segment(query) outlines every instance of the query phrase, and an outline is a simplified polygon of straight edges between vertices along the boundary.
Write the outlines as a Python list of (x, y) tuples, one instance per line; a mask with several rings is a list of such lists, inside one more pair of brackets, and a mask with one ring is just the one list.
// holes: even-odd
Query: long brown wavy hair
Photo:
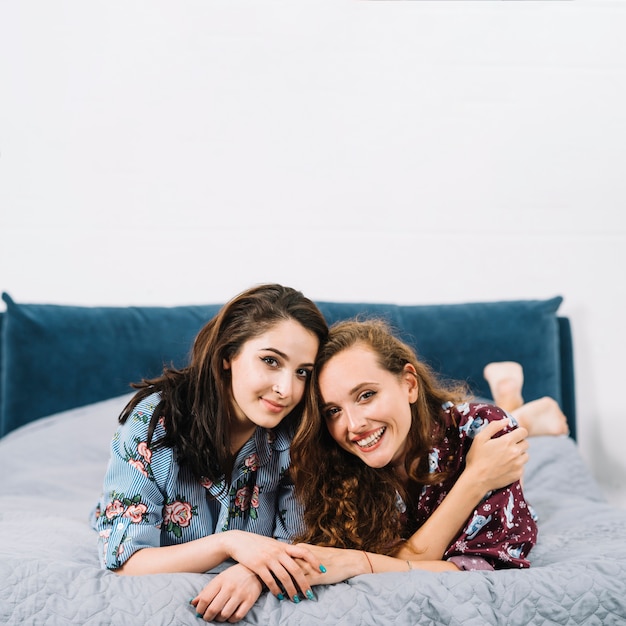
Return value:
[[(429, 474), (428, 453), (445, 431), (442, 404), (448, 401), (459, 402), (469, 396), (466, 386), (460, 383), (444, 384), (429, 366), (419, 360), (413, 350), (395, 336), (391, 327), (383, 320), (372, 320), (339, 322), (331, 327), (328, 340), (319, 351), (303, 417), (291, 446), (292, 472), (297, 494), (305, 509), (304, 520), (306, 528), (297, 540), (313, 544), (366, 550), (389, 554), (414, 529), (406, 528), (397, 505), (397, 494), (401, 495), (410, 508), (422, 485), (438, 483), (447, 477), (446, 472)], [(412, 423), (408, 434), (405, 465), (409, 478), (408, 488), (403, 487), (391, 467), (371, 468), (357, 457), (341, 448), (331, 437), (320, 409), (319, 375), (332, 357), (357, 344), (371, 350), (376, 356), (380, 366), (400, 378), (408, 362), (415, 368), (418, 385), (418, 399), (411, 406)]]
[[(149, 427), (148, 443), (150, 443), (159, 419), (163, 416), (166, 435), (152, 444), (154, 448), (169, 447), (176, 449), (180, 463), (187, 463), (198, 480), (205, 477), (215, 482), (224, 475), (229, 476), (234, 460), (231, 453), (231, 435), (230, 424), (235, 420), (231, 392), (231, 370), (223, 367), (224, 361), (233, 359), (247, 341), (266, 332), (279, 322), (292, 319), (317, 336), (321, 345), (327, 338), (328, 326), (318, 307), (298, 290), (276, 284), (265, 284), (244, 291), (228, 302), (199, 332), (194, 342), (188, 365), (181, 369), (165, 367), (161, 376), (132, 384), (138, 390), (119, 416), (120, 423), (124, 423), (140, 401), (157, 391), (161, 391), (161, 401), (154, 411)], [(294, 429), (301, 416), (304, 400), (285, 418)]]

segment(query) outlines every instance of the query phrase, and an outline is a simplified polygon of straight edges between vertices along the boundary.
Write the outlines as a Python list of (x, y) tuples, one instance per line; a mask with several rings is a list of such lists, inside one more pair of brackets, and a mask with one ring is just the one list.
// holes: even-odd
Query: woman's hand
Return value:
[(196, 610), (197, 616), (202, 616), (205, 621), (229, 622), (234, 623), (243, 619), (252, 607), (262, 592), (262, 585), (259, 579), (251, 570), (240, 564), (235, 564), (214, 577), (190, 603)]
[(297, 602), (306, 597), (310, 597), (312, 593), (310, 584), (305, 573), (305, 569), (316, 572), (323, 575), (324, 568), (320, 560), (311, 549), (312, 547), (305, 544), (294, 545), (281, 542), (272, 538), (256, 535), (242, 531), (227, 531), (223, 536), (229, 556), (243, 565), (256, 574), (274, 595), (281, 599), (286, 595), (293, 601)]
[(330, 547), (319, 546), (308, 544), (297, 544), (297, 547), (305, 548), (313, 554), (319, 561), (324, 563), (325, 572), (321, 572), (319, 568), (312, 567), (308, 562), (298, 561), (300, 567), (305, 573), (308, 582), (311, 586), (322, 584), (334, 584), (360, 574), (371, 573), (369, 562), (363, 551)]
[(473, 480), (484, 488), (485, 493), (497, 489), (502, 488), (522, 478), (524, 467), (529, 457), (527, 452), (529, 445), (527, 441), (528, 431), (522, 426), (506, 434), (492, 438), (510, 423), (507, 419), (492, 421), (475, 436), (467, 456), (465, 473), (471, 474)]

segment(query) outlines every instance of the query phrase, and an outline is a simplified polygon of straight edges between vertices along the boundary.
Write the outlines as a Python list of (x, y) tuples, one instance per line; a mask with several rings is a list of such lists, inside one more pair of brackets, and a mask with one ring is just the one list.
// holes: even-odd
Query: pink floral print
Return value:
[(151, 466), (152, 452), (146, 441), (142, 441), (138, 438), (135, 438), (136, 448), (135, 450), (129, 448), (128, 446), (124, 445), (124, 458), (129, 464), (145, 476), (154, 481), (154, 474)]
[(124, 512), (125, 508), (121, 501), (119, 499), (115, 499), (106, 506), (105, 512), (105, 516), (108, 520), (112, 520), (117, 517), (121, 516)]
[(255, 485), (253, 489), (252, 495), (250, 503), (251, 507), (256, 510), (259, 506), (259, 495), (260, 491), (258, 485)]
[(128, 519), (133, 523), (137, 524), (146, 520), (148, 507), (142, 502), (139, 493), (132, 498), (127, 498), (124, 493), (112, 493), (112, 499), (105, 508), (104, 516), (109, 524), (113, 524), (114, 521), (120, 517)]
[(128, 459), (128, 463), (143, 474), (144, 476), (148, 477), (148, 473), (145, 466), (143, 462), (138, 460), (132, 459)]
[(249, 509), (250, 503), (250, 498), (251, 496), (249, 487), (245, 486), (237, 490), (235, 498), (235, 507), (239, 508), (241, 511), (245, 511)]
[(140, 456), (142, 456), (146, 463), (150, 464), (152, 456), (152, 450), (148, 447), (147, 442), (138, 442), (137, 450)]
[(244, 464), (248, 471), (254, 472), (258, 470), (259, 465), (258, 460), (258, 456), (255, 452), (245, 459)]
[(255, 484), (252, 490), (249, 485), (249, 478), (244, 475), (244, 478), (240, 478), (237, 482), (231, 489), (230, 494), (233, 499), (229, 513), (230, 518), (249, 516), (252, 519), (258, 519), (259, 498), (260, 490), (259, 486)]
[(140, 523), (147, 511), (147, 506), (144, 504), (131, 504), (127, 508), (123, 514), (123, 517), (130, 519), (134, 523)]
[(197, 514), (197, 506), (193, 506), (180, 495), (177, 500), (171, 502), (167, 502), (163, 510), (163, 523), (166, 531), (173, 533), (179, 539), (182, 535), (182, 529), (188, 527), (192, 520), (193, 516)]

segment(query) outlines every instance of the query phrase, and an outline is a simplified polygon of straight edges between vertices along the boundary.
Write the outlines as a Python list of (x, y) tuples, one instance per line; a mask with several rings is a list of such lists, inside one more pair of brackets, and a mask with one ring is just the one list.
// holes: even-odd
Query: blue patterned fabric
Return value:
[(101, 563), (105, 568), (116, 569), (140, 548), (180, 544), (212, 534), (234, 529), (247, 531), (287, 541), (301, 528), (302, 515), (294, 496), (292, 483), (286, 474), (289, 463), (289, 436), (281, 425), (272, 431), (259, 428), (238, 453), (228, 488), (224, 488), (224, 482), (199, 481), (194, 478), (188, 468), (179, 464), (172, 448), (154, 449), (154, 443), (165, 434), (162, 423), (156, 427), (151, 447), (146, 444), (149, 423), (161, 396), (156, 393), (140, 402), (123, 425), (119, 426), (111, 443), (111, 457), (104, 481), (103, 495), (92, 516), (92, 526), (98, 531)]

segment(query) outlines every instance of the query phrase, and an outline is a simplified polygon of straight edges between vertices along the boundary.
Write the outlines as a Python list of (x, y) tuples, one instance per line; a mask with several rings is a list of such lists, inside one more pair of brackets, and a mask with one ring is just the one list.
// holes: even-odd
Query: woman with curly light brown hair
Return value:
[[(537, 527), (518, 480), (527, 457), (526, 429), (519, 429), (510, 414), (491, 404), (469, 402), (465, 387), (444, 385), (407, 344), (397, 339), (384, 321), (342, 321), (331, 328), (329, 339), (319, 350), (306, 411), (291, 448), (292, 470), (298, 494), (304, 506), (305, 530), (299, 538), (303, 542), (348, 550), (317, 549), (326, 566), (354, 574), (416, 568), (435, 570), (518, 568), (529, 567), (528, 554), (536, 540)], [(519, 458), (519, 465), (501, 476), (488, 463), (473, 463), (472, 446), (486, 450), (493, 436), (509, 432), (510, 445)]]

